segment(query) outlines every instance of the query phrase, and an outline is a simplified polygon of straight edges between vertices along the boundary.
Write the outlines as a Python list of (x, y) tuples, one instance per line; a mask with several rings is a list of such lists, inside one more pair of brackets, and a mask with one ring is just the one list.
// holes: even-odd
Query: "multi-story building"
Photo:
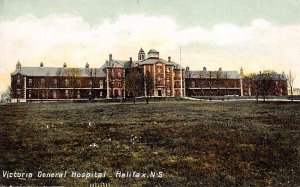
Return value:
[[(147, 59), (144, 50), (140, 49), (138, 56), (138, 61), (133, 61), (131, 57), (129, 60), (116, 60), (112, 58), (112, 54), (109, 55), (109, 59), (99, 68), (90, 68), (88, 62), (85, 68), (67, 68), (66, 62), (62, 68), (52, 67), (44, 67), (42, 62), (39, 67), (22, 67), (20, 62), (17, 63), (16, 70), (11, 74), (12, 102), (21, 102), (41, 100), (53, 101), (60, 100), (81, 100), (106, 98), (127, 97), (125, 78), (127, 73), (136, 68), (146, 74), (147, 71), (151, 73), (153, 79), (154, 88), (151, 96), (158, 97), (173, 97), (183, 95), (184, 89), (182, 82), (184, 82), (183, 74), (184, 70), (176, 63), (172, 61), (170, 56), (166, 62), (166, 60), (159, 58), (159, 52), (153, 49), (149, 50)], [(146, 96), (146, 91), (141, 91), (139, 96)]]
[[(138, 54), (138, 61), (133, 61), (131, 57), (129, 60), (117, 60), (113, 59), (111, 53), (109, 56), (109, 60), (100, 68), (105, 72), (107, 84), (107, 89), (106, 87), (107, 94), (107, 98), (115, 97), (120, 96), (126, 97), (126, 90), (125, 75), (133, 69), (137, 69), (143, 72), (145, 76), (147, 71), (152, 75), (154, 84), (154, 88), (151, 96), (158, 97), (169, 97), (180, 96), (184, 92), (183, 87), (181, 84), (184, 80), (183, 74), (184, 70), (176, 63), (172, 61), (170, 56), (167, 61), (163, 59), (159, 58), (159, 52), (153, 49), (148, 52), (148, 56), (147, 59), (143, 49), (141, 48)], [(139, 96), (146, 96), (146, 92), (143, 90)]]
[(243, 82), (242, 87), (242, 94), (246, 96), (256, 96), (260, 95), (273, 96), (284, 96), (288, 95), (288, 88), (287, 77), (284, 73), (280, 74), (270, 71), (260, 72), (257, 74), (253, 74), (249, 76), (244, 75), (242, 70), (241, 69), (241, 74)]
[(242, 95), (241, 89), (242, 81), (241, 77), (239, 73), (235, 71), (222, 71), (222, 67), (221, 69), (220, 67), (218, 71), (210, 71), (205, 68), (204, 66), (202, 71), (190, 71), (188, 67), (186, 69), (185, 83), (186, 85), (186, 95), (189, 96), (215, 96), (234, 95), (239, 96), (237, 95)]
[(85, 68), (68, 68), (65, 62), (62, 68), (56, 67), (44, 67), (43, 63), (40, 63), (40, 67), (22, 67), (19, 61), (16, 66), (16, 70), (11, 74), (12, 102), (41, 101), (45, 100), (49, 101), (68, 100), (96, 99), (106, 96), (105, 85), (106, 84), (103, 72), (98, 68), (90, 68), (88, 62)]
[[(188, 96), (192, 97), (203, 96), (222, 96), (226, 95), (247, 96), (261, 94), (261, 89), (259, 90), (257, 86), (262, 77), (258, 75), (250, 79), (243, 74), (242, 68), (239, 74), (237, 71), (224, 71), (220, 67), (218, 71), (209, 71), (204, 67), (202, 71), (191, 71), (188, 67), (185, 69), (178, 64), (172, 61), (170, 56), (168, 60), (160, 59), (158, 51), (152, 49), (148, 52), (147, 57), (142, 47), (138, 53), (138, 61), (133, 61), (131, 57), (127, 60), (114, 60), (112, 54), (109, 55), (109, 59), (99, 68), (90, 68), (88, 62), (85, 68), (68, 68), (65, 62), (62, 68), (56, 67), (44, 67), (42, 62), (39, 67), (22, 67), (20, 62), (17, 63), (16, 70), (11, 74), (12, 102), (40, 101), (45, 100), (51, 101), (66, 100), (94, 100), (108, 98), (129, 97), (131, 96), (126, 87), (131, 84), (126, 81), (126, 76), (135, 70), (146, 76), (146, 74), (150, 74), (152, 78), (153, 88), (151, 91), (150, 96), (155, 97), (173, 97)], [(285, 75), (273, 73), (269, 80), (270, 85), (269, 90), (263, 92), (269, 95), (287, 95), (287, 80)], [(146, 92), (146, 86), (143, 86), (136, 96), (149, 96)]]

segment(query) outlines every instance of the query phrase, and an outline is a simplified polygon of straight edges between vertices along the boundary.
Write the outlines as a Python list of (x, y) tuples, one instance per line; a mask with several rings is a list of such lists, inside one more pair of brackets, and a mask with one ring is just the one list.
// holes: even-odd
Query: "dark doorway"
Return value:
[(162, 96), (162, 90), (158, 90), (158, 96)]

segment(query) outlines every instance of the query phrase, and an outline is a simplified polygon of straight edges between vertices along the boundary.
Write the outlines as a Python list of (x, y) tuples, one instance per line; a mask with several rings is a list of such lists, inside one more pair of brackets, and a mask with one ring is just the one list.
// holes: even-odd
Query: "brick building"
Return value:
[(204, 66), (202, 71), (191, 71), (187, 66), (186, 71), (185, 81), (186, 89), (186, 95), (189, 96), (213, 96), (236, 95), (240, 95), (242, 94), (241, 89), (242, 80), (240, 75), (238, 72), (234, 71), (222, 71), (222, 67), (221, 69), (220, 67), (218, 71), (210, 71), (205, 68)]
[(96, 99), (106, 96), (105, 87), (105, 80), (103, 72), (98, 68), (90, 68), (88, 62), (85, 68), (68, 68), (66, 63), (63, 64), (63, 67), (44, 67), (43, 63), (40, 63), (40, 67), (22, 67), (19, 61), (16, 66), (16, 70), (11, 74), (12, 102), (41, 101), (45, 100), (49, 101), (68, 100)]
[[(158, 97), (173, 97), (183, 95), (183, 85), (181, 93), (181, 82), (185, 82), (181, 75), (185, 70), (176, 63), (172, 61), (170, 56), (166, 62), (166, 60), (159, 58), (159, 52), (153, 49), (148, 52), (148, 58), (142, 48), (139, 50), (138, 57), (138, 61), (133, 61), (131, 57), (129, 60), (114, 60), (111, 53), (109, 59), (99, 68), (90, 68), (88, 62), (85, 68), (68, 68), (65, 62), (62, 68), (56, 67), (44, 67), (42, 62), (39, 67), (22, 67), (20, 62), (17, 62), (16, 69), (11, 75), (12, 101), (15, 102), (40, 101), (45, 100), (49, 101), (68, 100), (95, 100), (105, 98), (127, 97), (125, 78), (127, 73), (134, 69), (138, 69), (144, 73), (149, 71), (153, 77), (154, 81), (154, 89), (151, 96)], [(145, 96), (145, 91), (141, 91), (139, 96)]]
[[(269, 95), (287, 95), (287, 80), (285, 74), (277, 74), (273, 72), (268, 78), (268, 82), (261, 82), (263, 75), (259, 74), (254, 77), (250, 78), (244, 75), (242, 68), (239, 74), (237, 71), (223, 71), (220, 67), (218, 71), (212, 71), (208, 70), (204, 67), (202, 71), (191, 71), (188, 67), (184, 69), (178, 64), (172, 61), (170, 57), (166, 60), (160, 58), (158, 51), (152, 49), (147, 53), (147, 57), (142, 47), (138, 53), (138, 61), (133, 61), (131, 57), (127, 60), (117, 60), (113, 58), (112, 54), (109, 55), (109, 59), (99, 68), (90, 68), (88, 62), (84, 68), (68, 68), (65, 62), (62, 67), (44, 67), (44, 63), (40, 63), (40, 67), (22, 67), (20, 62), (17, 63), (15, 71), (11, 74), (12, 102), (24, 102), (48, 100), (48, 101), (71, 100), (91, 100), (106, 99), (122, 97), (129, 97), (130, 95), (126, 89), (126, 76), (133, 70), (137, 70), (143, 74), (150, 73), (153, 80), (153, 90), (149, 95), (153, 97), (174, 97), (187, 96), (191, 97), (204, 96), (222, 96), (226, 95), (249, 96), (263, 93)], [(141, 97), (146, 96), (146, 86), (143, 91), (142, 89), (137, 96)], [(263, 84), (268, 87), (268, 90), (261, 89)], [(259, 83), (260, 89), (257, 88)]]

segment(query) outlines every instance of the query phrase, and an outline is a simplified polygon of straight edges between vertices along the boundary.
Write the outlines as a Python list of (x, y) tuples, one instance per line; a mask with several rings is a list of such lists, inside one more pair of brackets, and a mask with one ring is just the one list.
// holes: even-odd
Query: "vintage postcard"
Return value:
[(300, 0), (294, 0), (150, 0), (0, 0), (0, 186), (79, 186), (98, 187), (123, 186), (300, 186)]

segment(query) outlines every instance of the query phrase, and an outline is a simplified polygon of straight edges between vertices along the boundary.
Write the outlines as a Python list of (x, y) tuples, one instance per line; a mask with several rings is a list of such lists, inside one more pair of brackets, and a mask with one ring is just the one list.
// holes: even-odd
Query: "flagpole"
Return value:
[(181, 77), (180, 90), (180, 96), (183, 97), (183, 93), (182, 95), (183, 89), (182, 91), (183, 85), (182, 86), (183, 82), (183, 72), (181, 64), (181, 45), (180, 48), (180, 72), (181, 70), (180, 74), (181, 72)]

